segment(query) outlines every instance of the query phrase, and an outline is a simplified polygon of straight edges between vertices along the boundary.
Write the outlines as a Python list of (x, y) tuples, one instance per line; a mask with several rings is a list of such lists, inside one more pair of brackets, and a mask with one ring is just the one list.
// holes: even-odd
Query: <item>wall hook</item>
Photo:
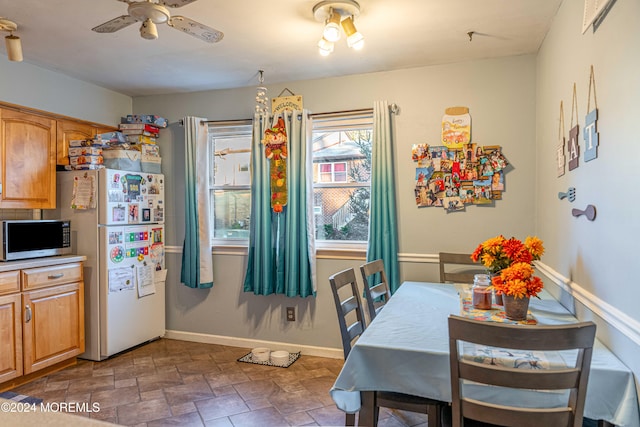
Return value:
[(576, 217), (580, 216), (584, 214), (589, 221), (593, 221), (595, 219), (596, 215), (596, 210), (594, 205), (587, 205), (585, 210), (576, 209), (572, 209), (572, 214), (575, 218)]
[(474, 31), (471, 31), (467, 32), (468, 37), (469, 35), (469, 39), (470, 43), (472, 41), (472, 37), (474, 33)]

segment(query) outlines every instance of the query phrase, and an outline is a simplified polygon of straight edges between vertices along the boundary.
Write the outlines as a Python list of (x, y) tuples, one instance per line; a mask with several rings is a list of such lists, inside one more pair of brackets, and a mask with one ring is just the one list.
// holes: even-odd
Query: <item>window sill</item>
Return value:
[[(316, 255), (317, 259), (343, 259), (366, 260), (366, 243), (350, 243), (346, 244), (341, 242), (339, 245), (323, 243), (316, 246)], [(247, 245), (230, 245), (218, 244), (212, 247), (212, 255), (248, 256), (248, 249)]]

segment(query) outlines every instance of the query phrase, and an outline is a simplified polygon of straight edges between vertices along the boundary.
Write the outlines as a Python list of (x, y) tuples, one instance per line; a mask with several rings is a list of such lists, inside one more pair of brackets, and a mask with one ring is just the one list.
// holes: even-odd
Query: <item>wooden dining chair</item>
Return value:
[(473, 283), (475, 273), (476, 274), (486, 274), (487, 270), (479, 263), (474, 261), (470, 258), (470, 254), (457, 253), (439, 252), (439, 261), (440, 283)]
[[(344, 357), (346, 361), (354, 343), (366, 329), (361, 300), (359, 294), (355, 271), (352, 267), (328, 277), (331, 287), (337, 312), (343, 347)], [(382, 407), (427, 414), (429, 426), (440, 426), (440, 420), (441, 408), (445, 403), (431, 399), (394, 392), (378, 391), (375, 395), (374, 419), (377, 426), (379, 408)], [(345, 425), (350, 426), (355, 425), (355, 414), (346, 414)]]
[[(374, 319), (379, 311), (382, 309), (391, 296), (389, 290), (386, 274), (384, 268), (384, 264), (382, 259), (378, 259), (364, 264), (360, 266), (361, 275), (363, 279), (364, 290), (370, 322)], [(373, 281), (370, 283), (369, 278)]]
[[(581, 427), (596, 327), (593, 322), (546, 326), (527, 326), (481, 321), (450, 315), (448, 319), (452, 402), (452, 427), (459, 427), (468, 420), (509, 427), (536, 427), (540, 426), (569, 427)], [(568, 366), (543, 368), (539, 366), (527, 369), (512, 367), (505, 363), (483, 363), (471, 357), (463, 357), (460, 346), (462, 342), (517, 351), (554, 351), (573, 350), (576, 354), (575, 360), (566, 361)], [(531, 408), (505, 405), (485, 401), (479, 396), (467, 391), (465, 385), (469, 382), (501, 387), (507, 394), (510, 389), (527, 389), (562, 397), (565, 391), (567, 399), (566, 405), (559, 407), (555, 401), (553, 407)]]

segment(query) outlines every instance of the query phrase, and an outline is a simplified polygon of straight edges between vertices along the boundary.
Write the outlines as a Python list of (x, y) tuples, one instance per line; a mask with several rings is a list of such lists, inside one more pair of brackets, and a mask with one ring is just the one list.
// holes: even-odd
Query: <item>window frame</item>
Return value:
[[(253, 135), (253, 120), (230, 120), (228, 121), (209, 121), (207, 129), (208, 130), (209, 156), (209, 178), (208, 189), (210, 196), (210, 219), (211, 225), (210, 245), (215, 248), (220, 247), (232, 248), (235, 247), (248, 247), (249, 238), (227, 238), (215, 237), (216, 232), (215, 221), (216, 217), (215, 212), (215, 198), (214, 196), (216, 191), (251, 191), (251, 184), (234, 185), (230, 184), (215, 185), (215, 138), (224, 138), (249, 136), (249, 150), (251, 150)], [(249, 165), (250, 161), (251, 151), (249, 151)]]
[[(312, 115), (311, 135), (313, 135), (317, 132), (332, 132), (368, 129), (373, 135), (373, 110), (360, 110), (356, 111), (349, 111), (334, 113), (327, 113)], [(368, 235), (366, 240), (338, 240), (316, 239), (316, 249), (329, 252), (336, 255), (339, 259), (341, 252), (347, 253), (366, 251), (368, 244)], [(349, 182), (349, 162), (345, 161), (346, 165), (345, 172), (347, 178), (345, 182), (318, 182), (312, 184), (313, 189), (326, 187), (337, 188), (341, 187), (352, 188), (356, 187), (367, 188), (371, 188), (370, 178), (368, 183)], [(320, 165), (328, 162), (318, 163), (318, 179), (320, 174)], [(314, 217), (316, 207), (314, 199)], [(333, 178), (334, 170), (332, 166), (332, 180)]]
[[(237, 127), (246, 127), (246, 134), (251, 138), (250, 149), (253, 145), (253, 119), (244, 120), (208, 121), (208, 136), (211, 149), (209, 164), (210, 177), (208, 189), (211, 195), (211, 208), (212, 234), (210, 238), (213, 254), (236, 255), (246, 255), (249, 242), (249, 238), (215, 238), (215, 210), (213, 192), (217, 190), (251, 190), (251, 185), (236, 186), (224, 185), (214, 186), (215, 155), (212, 128)], [(366, 109), (349, 112), (311, 114), (311, 134), (319, 130), (346, 130), (361, 129), (367, 126), (373, 134), (373, 109)], [(319, 258), (344, 259), (364, 259), (368, 244), (368, 235), (366, 240), (361, 241), (335, 240), (325, 240), (315, 239), (316, 254)], [(365, 187), (371, 188), (370, 183), (362, 183), (348, 182), (348, 162), (336, 162), (340, 163), (346, 163), (345, 171), (347, 182), (329, 182), (312, 184), (313, 188), (326, 186)], [(335, 172), (332, 166), (332, 180)], [(313, 170), (310, 176), (313, 180)]]

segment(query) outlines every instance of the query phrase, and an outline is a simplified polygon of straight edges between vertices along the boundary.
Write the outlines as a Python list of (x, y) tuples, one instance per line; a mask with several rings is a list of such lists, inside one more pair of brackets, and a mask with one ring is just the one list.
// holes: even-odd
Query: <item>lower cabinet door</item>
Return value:
[(73, 357), (84, 352), (84, 298), (82, 281), (23, 293), (23, 305), (24, 319), (23, 332), (24, 374), (30, 373)]
[(22, 348), (22, 338), (21, 295), (19, 294), (0, 296), (0, 383), (13, 379), (22, 375), (23, 371)]

